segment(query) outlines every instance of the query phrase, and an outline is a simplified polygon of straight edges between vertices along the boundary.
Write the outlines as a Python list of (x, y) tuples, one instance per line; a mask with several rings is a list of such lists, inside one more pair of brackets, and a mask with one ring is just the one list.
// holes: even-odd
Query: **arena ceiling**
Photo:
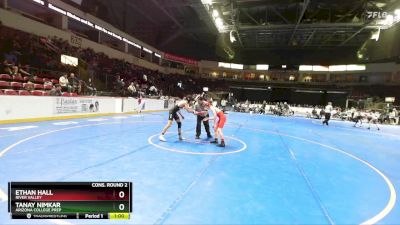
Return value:
[(82, 7), (87, 11), (103, 19), (139, 39), (161, 50), (178, 54), (193, 55), (193, 49), (197, 49), (196, 58), (208, 58), (215, 53), (215, 41), (218, 33), (208, 17), (200, 0), (101, 0), (82, 0)]
[(368, 24), (372, 21), (366, 19), (366, 11), (382, 11), (394, 4), (398, 0), (238, 0), (234, 1), (228, 0), (219, 0), (212, 3), (214, 7), (221, 10), (223, 15), (224, 21), (230, 21), (226, 29), (237, 31), (239, 38), (238, 45), (244, 48), (266, 48), (270, 49), (283, 48), (333, 48), (341, 46), (358, 47), (371, 37), (371, 32), (377, 28)]
[[(146, 42), (162, 50), (174, 53), (181, 54), (213, 59), (217, 49), (238, 53), (243, 58), (259, 57), (260, 53), (273, 52), (278, 50), (287, 51), (301, 51), (310, 53), (314, 52), (328, 54), (333, 51), (351, 51), (353, 55), (371, 36), (372, 32), (377, 30), (366, 17), (366, 11), (377, 11), (382, 12), (399, 6), (400, 0), (172, 0), (83, 0), (82, 5), (89, 11), (104, 19), (119, 28)], [(205, 3), (209, 4), (213, 9), (217, 9), (225, 23), (224, 30), (217, 30), (209, 9)], [(232, 44), (229, 40), (232, 35), (238, 40)]]

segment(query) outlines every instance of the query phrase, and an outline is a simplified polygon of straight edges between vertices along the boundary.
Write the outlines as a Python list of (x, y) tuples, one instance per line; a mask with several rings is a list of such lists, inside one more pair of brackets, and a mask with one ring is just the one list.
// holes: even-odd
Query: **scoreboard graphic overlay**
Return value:
[(8, 189), (9, 200), (8, 211), (13, 219), (129, 219), (132, 211), (132, 182), (8, 182)]

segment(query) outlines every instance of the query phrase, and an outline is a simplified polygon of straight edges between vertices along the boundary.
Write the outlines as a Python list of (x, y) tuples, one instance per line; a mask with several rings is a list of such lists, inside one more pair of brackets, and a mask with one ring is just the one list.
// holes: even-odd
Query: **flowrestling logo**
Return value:
[(366, 11), (365, 14), (365, 20), (371, 22), (370, 25), (374, 25), (379, 27), (380, 28), (386, 29), (391, 27), (395, 24), (399, 23), (400, 21), (400, 9), (397, 9), (392, 12), (384, 11)]
[(388, 12), (382, 11), (366, 11), (366, 15), (367, 19), (371, 20), (374, 19), (386, 19), (386, 18), (389, 14)]

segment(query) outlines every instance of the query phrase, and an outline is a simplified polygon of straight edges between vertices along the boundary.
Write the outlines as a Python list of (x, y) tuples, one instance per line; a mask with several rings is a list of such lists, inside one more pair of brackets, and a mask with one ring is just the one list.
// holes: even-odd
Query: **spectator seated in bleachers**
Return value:
[(62, 96), (61, 86), (58, 84), (56, 84), (56, 86), (55, 84), (49, 92), (49, 96)]
[(98, 95), (97, 94), (97, 90), (93, 83), (91, 78), (90, 77), (87, 83), (85, 83), (86, 93), (92, 96)]
[[(188, 94), (201, 92), (203, 86), (207, 86), (211, 89), (216, 90), (227, 88), (223, 82), (215, 80), (198, 78), (173, 74), (166, 74), (148, 69), (117, 59), (110, 58), (104, 53), (96, 52), (92, 49), (85, 49), (71, 46), (68, 41), (57, 38), (40, 37), (7, 27), (0, 25), (2, 32), (0, 39), (0, 60), (1, 64), (0, 73), (13, 75), (13, 66), (18, 65), (19, 69), (18, 71), (25, 81), (29, 80), (32, 84), (36, 86), (35, 90), (39, 91), (40, 85), (45, 86), (51, 84), (46, 80), (40, 80), (49, 74), (43, 74), (32, 72), (30, 67), (40, 70), (42, 69), (55, 71), (53, 78), (62, 71), (62, 73), (76, 71), (75, 69), (60, 63), (59, 57), (61, 53), (76, 57), (87, 63), (87, 71), (90, 76), (95, 78), (104, 83), (108, 80), (107, 76), (114, 74), (120, 74), (120, 78), (118, 82), (108, 86), (106, 91), (114, 90), (119, 96), (124, 96), (126, 91), (125, 85), (134, 82), (137, 93), (146, 93), (158, 96), (162, 90), (164, 95), (177, 96), (184, 96)], [(78, 79), (79, 82), (66, 81), (67, 77), (62, 76), (60, 84), (63, 91), (70, 92), (76, 91), (79, 94), (87, 94), (94, 95), (97, 91), (93, 86)], [(183, 88), (175, 88), (179, 80)], [(49, 80), (54, 84), (56, 82)], [(31, 85), (26, 86), (31, 88)]]
[(70, 75), (68, 79), (68, 82), (69, 84), (72, 88), (72, 92), (79, 93), (81, 93), (81, 87), (82, 89), (81, 82), (77, 77), (76, 77), (74, 73), (70, 73)]
[(116, 79), (114, 83), (114, 91), (120, 95), (123, 96), (125, 95), (125, 89), (124, 91), (125, 83), (123, 78), (122, 80), (119, 74), (118, 76), (117, 74)]
[(60, 75), (59, 82), (59, 83), (63, 91), (70, 92), (72, 91), (72, 87), (69, 83), (68, 76), (69, 75), (65, 74), (61, 76)]
[(33, 75), (29, 72), (30, 70), (30, 66), (28, 65), (22, 66), (20, 63), (18, 67), (19, 68), (19, 72), (22, 76), (26, 76), (29, 77)]
[(149, 87), (148, 92), (148, 94), (152, 96), (157, 96), (158, 94), (158, 90), (153, 84)]
[(6, 74), (12, 75), (12, 69), (13, 63), (7, 60), (4, 60), (2, 64), (0, 69), (2, 70), (0, 72)]
[(133, 97), (137, 97), (138, 93), (137, 95), (137, 90), (134, 82), (131, 82), (127, 89), (129, 94), (129, 96)]

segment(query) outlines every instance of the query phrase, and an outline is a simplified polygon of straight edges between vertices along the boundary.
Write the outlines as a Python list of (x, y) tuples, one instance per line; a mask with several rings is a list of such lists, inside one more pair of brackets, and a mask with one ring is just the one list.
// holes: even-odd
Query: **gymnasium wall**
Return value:
[[(54, 119), (66, 117), (80, 117), (95, 116), (101, 114), (108, 114), (131, 113), (136, 112), (138, 105), (137, 99), (133, 98), (96, 97), (65, 97), (35, 96), (0, 96), (0, 123), (13, 120), (17, 120), (12, 122), (18, 122), (18, 120), (23, 120), (30, 119), (35, 120)], [(145, 105), (143, 111), (158, 111), (167, 110), (173, 106), (173, 102), (169, 102), (164, 100), (152, 99), (145, 99)]]

